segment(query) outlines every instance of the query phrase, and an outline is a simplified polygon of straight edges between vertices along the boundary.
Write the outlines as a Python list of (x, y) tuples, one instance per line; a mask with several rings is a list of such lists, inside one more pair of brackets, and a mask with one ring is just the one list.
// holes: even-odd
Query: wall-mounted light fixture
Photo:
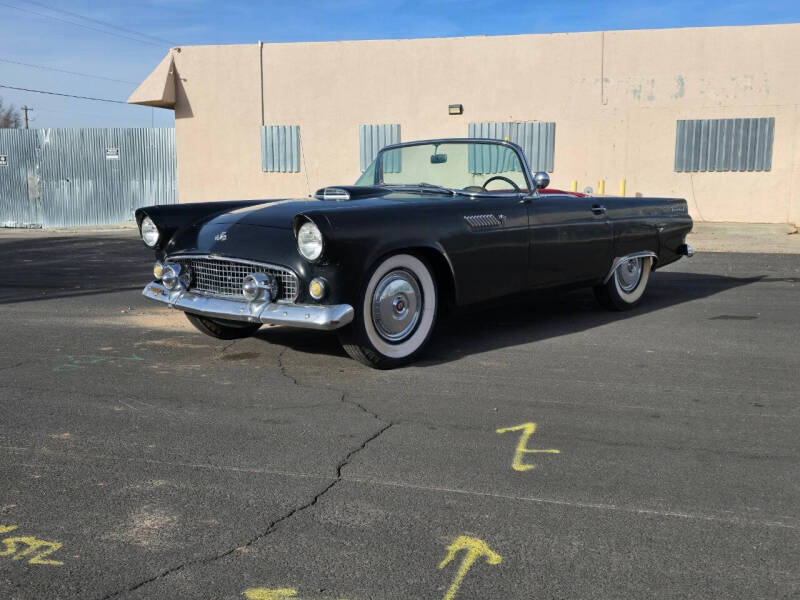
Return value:
[(463, 105), (461, 104), (450, 104), (448, 107), (448, 111), (449, 115), (459, 115), (463, 114)]

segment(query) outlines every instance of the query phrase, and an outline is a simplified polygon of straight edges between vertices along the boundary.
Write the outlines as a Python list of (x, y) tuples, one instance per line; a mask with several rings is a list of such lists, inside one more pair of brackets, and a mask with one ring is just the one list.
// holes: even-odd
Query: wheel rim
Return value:
[(404, 269), (399, 269), (387, 273), (378, 283), (372, 298), (372, 321), (378, 334), (387, 341), (394, 342), (399, 342), (409, 337), (414, 331), (418, 324), (423, 307), (423, 297), (419, 283), (412, 273)]
[(642, 272), (642, 258), (636, 258), (634, 259), (629, 259), (625, 261), (617, 267), (616, 272), (617, 281), (621, 290), (627, 293), (634, 291), (641, 280)]

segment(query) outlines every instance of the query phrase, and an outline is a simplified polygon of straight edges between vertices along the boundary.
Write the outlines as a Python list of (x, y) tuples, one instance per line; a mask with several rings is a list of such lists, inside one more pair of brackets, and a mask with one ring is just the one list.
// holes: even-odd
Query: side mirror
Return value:
[(548, 174), (544, 171), (540, 171), (535, 174), (533, 178), (534, 186), (537, 190), (545, 188), (549, 186), (550, 182), (550, 178)]

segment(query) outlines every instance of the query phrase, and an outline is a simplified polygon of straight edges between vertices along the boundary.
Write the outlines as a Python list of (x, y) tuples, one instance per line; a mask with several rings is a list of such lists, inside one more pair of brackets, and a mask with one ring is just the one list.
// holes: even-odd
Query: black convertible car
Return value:
[(233, 201), (146, 207), (135, 211), (143, 242), (156, 250), (155, 280), (145, 286), (143, 295), (182, 311), (199, 330), (216, 338), (233, 339), (251, 335), (264, 323), (337, 331), (348, 354), (365, 365), (388, 369), (414, 359), (429, 339), (441, 308), (462, 306), (527, 290), (568, 285), (591, 285), (601, 303), (610, 309), (625, 310), (639, 304), (652, 271), (693, 252), (684, 239), (693, 226), (684, 199), (594, 197), (550, 190), (547, 173), (532, 175), (519, 145), (490, 139), (444, 139), (397, 144), (383, 149), (355, 185), (323, 188), (311, 199)]

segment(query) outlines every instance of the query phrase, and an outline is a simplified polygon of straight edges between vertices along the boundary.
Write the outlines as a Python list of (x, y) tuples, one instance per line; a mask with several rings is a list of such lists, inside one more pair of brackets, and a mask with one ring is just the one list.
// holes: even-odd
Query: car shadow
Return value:
[(141, 243), (135, 231), (124, 230), (110, 234), (41, 236), (35, 233), (27, 236), (23, 233), (12, 239), (0, 239), (0, 305), (5, 304), (93, 295), (123, 291), (141, 290), (152, 277), (153, 252)]
[[(563, 292), (548, 291), (526, 294), (456, 312), (442, 318), (427, 348), (413, 365), (417, 367), (428, 367), (454, 361), (470, 355), (576, 333), (625, 319), (662, 310), (760, 281), (763, 276), (741, 278), (717, 275), (673, 272), (659, 272), (650, 282), (642, 303), (633, 310), (621, 312), (607, 310), (598, 305), (590, 288)], [(310, 331), (279, 327), (262, 328), (255, 336), (267, 342), (280, 344), (304, 353), (346, 356), (335, 333)]]

